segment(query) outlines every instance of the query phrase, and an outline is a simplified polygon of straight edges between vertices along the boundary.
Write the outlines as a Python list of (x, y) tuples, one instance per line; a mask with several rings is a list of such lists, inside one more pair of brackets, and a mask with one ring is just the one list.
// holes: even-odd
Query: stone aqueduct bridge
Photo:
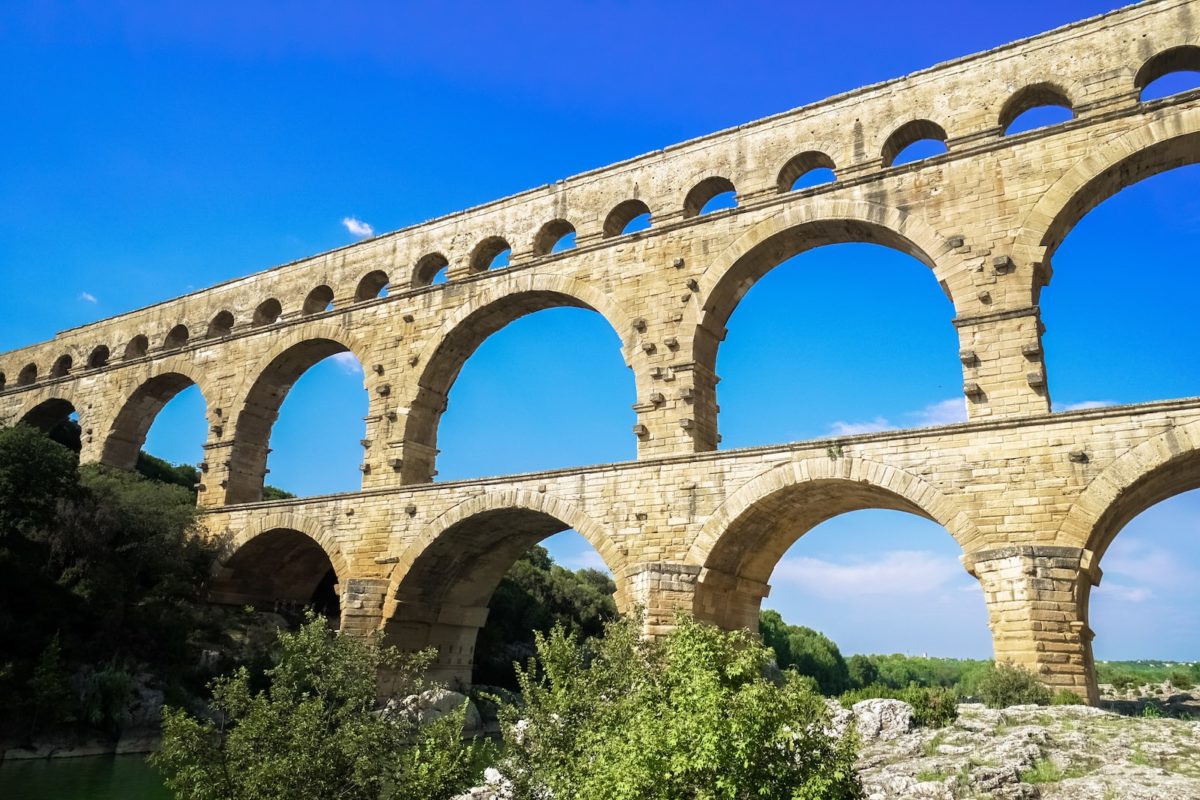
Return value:
[[(650, 629), (667, 626), (678, 608), (726, 626), (753, 625), (773, 567), (789, 545), (818, 522), (858, 508), (895, 508), (935, 520), (954, 536), (985, 592), (997, 657), (1030, 666), (1049, 684), (1095, 693), (1087, 600), (1106, 547), (1130, 518), (1158, 500), (1200, 485), (1200, 398), (1051, 415), (1038, 306), (1057, 245), (1087, 211), (1132, 182), (1200, 159), (1200, 91), (1143, 103), (1139, 90), (1164, 73), (1200, 67), (1200, 0), (1161, 0), (1132, 7), (374, 239), (63, 333), (50, 341), (0, 355), (0, 418), (48, 426), (77, 411), (83, 431), (82, 460), (131, 467), (156, 412), (181, 389), (197, 383), (206, 398), (209, 431), (199, 497), (210, 532), (230, 538), (229, 556), (213, 589), (229, 600), (306, 597), (333, 563), (348, 629), (383, 628), (403, 646), (439, 645), (442, 676), (469, 680), (474, 637), (495, 584), (521, 551), (553, 532), (574, 527), (596, 547), (614, 573), (621, 607), (644, 604)], [(781, 261), (816, 246), (845, 241), (874, 242), (904, 251), (927, 265), (954, 306), (963, 375), (966, 424), (719, 452), (716, 357), (731, 312), (754, 282)], [(439, 419), (460, 367), (486, 337), (523, 315), (557, 305), (595, 309), (618, 333), (637, 388), (637, 461), (457, 483), (434, 483)], [(360, 493), (260, 503), (271, 426), (289, 387), (314, 362), (348, 350), (363, 364), (369, 398)], [(1007, 123), (1029, 107), (1067, 105), (1072, 121), (1006, 137)], [(907, 143), (942, 138), (949, 152), (915, 164), (891, 164)], [(796, 177), (817, 166), (837, 170), (833, 183), (790, 192)], [(701, 215), (706, 200), (734, 188), (737, 208)], [(649, 210), (651, 229), (623, 234), (626, 221)], [(488, 270), (494, 255), (511, 246), (511, 266)], [(577, 247), (551, 253), (552, 244), (572, 230)], [(855, 279), (847, 275), (845, 302), (853, 302)], [(449, 281), (430, 285), (443, 266)]]

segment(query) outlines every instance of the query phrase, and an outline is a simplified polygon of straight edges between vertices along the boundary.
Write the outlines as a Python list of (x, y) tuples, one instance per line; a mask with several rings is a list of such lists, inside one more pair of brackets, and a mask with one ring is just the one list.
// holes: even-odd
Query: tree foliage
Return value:
[(836, 695), (851, 688), (852, 684), (848, 667), (836, 644), (826, 636), (810, 628), (787, 624), (777, 610), (762, 610), (759, 620), (759, 631), (764, 645), (772, 649), (779, 667), (783, 669), (790, 669), (815, 680), (821, 692), (827, 695)]
[(340, 798), (346, 800), (443, 800), (473, 784), (489, 751), (485, 745), (463, 742), (462, 729), (466, 706), (422, 727), (402, 712), (376, 711), (377, 671), (390, 670), (400, 685), (415, 692), (433, 653), (404, 656), (394, 649), (381, 647), (378, 640), (337, 635), (312, 611), (298, 632), (280, 631), (278, 662), (267, 673), (268, 687), (257, 692), (245, 667), (213, 683), (212, 715), (199, 719), (178, 708), (165, 710), (162, 748), (151, 760), (166, 774), (166, 784), (179, 800), (291, 800), (298, 798)]
[(790, 671), (777, 683), (763, 677), (772, 654), (744, 630), (730, 633), (684, 618), (670, 635), (650, 642), (639, 639), (639, 620), (626, 619), (607, 625), (605, 637), (580, 641), (560, 626), (536, 638), (537, 661), (517, 673), (524, 705), (502, 709), (507, 753), (500, 770), (513, 780), (517, 798), (561, 797), (576, 800), (737, 800), (760, 797), (799, 800), (838, 800), (863, 796), (854, 770), (855, 746), (851, 738), (837, 739), (827, 732), (828, 710), (808, 680)]

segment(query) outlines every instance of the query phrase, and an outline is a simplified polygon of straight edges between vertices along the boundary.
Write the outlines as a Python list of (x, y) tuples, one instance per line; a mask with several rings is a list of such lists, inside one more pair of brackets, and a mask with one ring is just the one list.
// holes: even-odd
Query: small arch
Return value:
[[(780, 193), (786, 193), (795, 189), (808, 187), (836, 180), (835, 165), (831, 157), (821, 151), (807, 151), (793, 157), (781, 168), (777, 180), (777, 188)], [(811, 175), (819, 179), (816, 181), (801, 180)], [(813, 175), (819, 171), (820, 175)]]
[(251, 325), (255, 328), (261, 327), (275, 323), (280, 317), (282, 313), (282, 308), (280, 302), (274, 298), (270, 298), (260, 303), (256, 309), (253, 316)]
[(21, 417), (21, 423), (37, 428), (55, 441), (77, 452), (81, 450), (81, 432), (77, 420), (78, 416), (74, 405), (68, 400), (61, 398), (52, 398), (40, 402)]
[(1167, 90), (1162, 92), (1148, 91), (1159, 80), (1178, 73), (1200, 73), (1200, 47), (1193, 45), (1183, 45), (1165, 50), (1148, 59), (1138, 71), (1135, 77), (1135, 85), (1139, 93), (1139, 99), (1144, 101), (1163, 97), (1197, 88), (1200, 84), (1200, 76), (1192, 76), (1191, 85), (1162, 87)]
[(723, 195), (730, 195), (733, 200), (733, 206), (736, 206), (736, 191), (734, 185), (729, 179), (719, 176), (712, 176), (702, 180), (693, 187), (685, 197), (683, 210), (685, 218), (692, 218), (718, 209), (709, 207), (710, 203)]
[(170, 350), (182, 348), (188, 342), (189, 336), (189, 330), (184, 324), (178, 324), (169, 331), (163, 343), (163, 349)]
[(305, 316), (332, 310), (334, 295), (333, 290), (327, 285), (320, 285), (311, 290), (304, 301), (302, 308), (302, 312)]
[(139, 358), (146, 356), (149, 346), (148, 336), (142, 334), (134, 336), (127, 345), (124, 354), (124, 359), (129, 360)]
[(6, 387), (7, 381), (6, 374), (2, 371), (0, 371), (0, 391), (3, 391)]
[(576, 232), (575, 226), (563, 219), (555, 219), (543, 225), (534, 240), (533, 250), (534, 256), (542, 256), (574, 247), (574, 241), (573, 236)]
[(1010, 97), (1005, 103), (1000, 112), (998, 123), (1005, 135), (1009, 135), (1067, 121), (1074, 118), (1073, 106), (1065, 91), (1053, 83), (1041, 82), (1026, 86)]
[(145, 443), (147, 435), (159, 412), (178, 394), (196, 383), (194, 377), (179, 370), (195, 371), (184, 363), (184, 359), (169, 359), (173, 364), (170, 371), (166, 371), (149, 378), (136, 387), (128, 396), (114, 418), (104, 441), (101, 459), (102, 463), (125, 469), (132, 469), (136, 466), (139, 454)]
[(486, 271), (490, 269), (500, 268), (508, 266), (508, 255), (511, 251), (511, 247), (505, 239), (499, 236), (490, 236), (481, 241), (472, 252), (469, 261), (469, 269), (472, 274)]
[(603, 234), (605, 238), (609, 238), (633, 232), (631, 224), (636, 220), (644, 218), (646, 222), (645, 228), (649, 228), (652, 220), (651, 210), (644, 201), (637, 199), (630, 199), (619, 204), (610, 211), (603, 225)]
[(421, 257), (416, 263), (413, 274), (412, 286), (415, 288), (434, 285), (438, 278), (449, 265), (448, 259), (441, 252), (433, 252)]
[(217, 338), (228, 336), (232, 331), (235, 322), (233, 314), (227, 310), (222, 310), (215, 315), (210, 322), (206, 334), (206, 338)]
[(54, 363), (50, 372), (50, 377), (54, 378), (66, 376), (70, 371), (74, 362), (70, 355), (64, 354), (59, 357)]
[[(895, 130), (886, 140), (882, 150), (883, 166), (888, 167), (908, 163), (930, 157), (937, 153), (926, 153), (915, 147), (910, 159), (909, 148), (923, 142), (941, 143), (941, 152), (947, 152), (946, 144), (948, 137), (944, 129), (938, 124), (926, 119), (918, 119), (906, 123)], [(902, 154), (906, 157), (901, 159)]]
[(87, 361), (87, 367), (93, 369), (103, 367), (107, 365), (110, 357), (110, 349), (105, 345), (99, 345), (92, 350)]
[(368, 273), (360, 280), (355, 292), (355, 302), (361, 302), (387, 296), (389, 285), (389, 277), (387, 273), (381, 270), (375, 270)]
[(26, 386), (31, 385), (37, 380), (38, 374), (38, 369), (35, 363), (29, 363), (22, 368), (18, 375), (17, 386)]

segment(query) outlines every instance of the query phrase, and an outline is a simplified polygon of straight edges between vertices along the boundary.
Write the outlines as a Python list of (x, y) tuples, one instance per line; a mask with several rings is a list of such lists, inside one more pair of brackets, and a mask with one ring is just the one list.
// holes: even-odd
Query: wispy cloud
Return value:
[(1122, 601), (1130, 603), (1142, 603), (1150, 599), (1154, 595), (1149, 588), (1143, 587), (1128, 586), (1120, 584), (1109, 583), (1103, 587), (1106, 595), (1115, 597)]
[(828, 598), (843, 598), (867, 595), (913, 596), (939, 593), (949, 584), (963, 582), (968, 577), (957, 558), (927, 551), (911, 550), (897, 550), (883, 553), (873, 560), (861, 558), (842, 563), (809, 557), (786, 557), (777, 565), (771, 580), (773, 584), (788, 584), (789, 589)]
[(610, 572), (608, 566), (598, 552), (588, 549), (566, 558), (561, 562), (566, 567), (573, 570), (583, 569), (585, 568), (598, 570), (606, 573)]
[(343, 217), (342, 224), (348, 232), (355, 236), (362, 238), (368, 237), (374, 235), (374, 230), (371, 225), (354, 217)]
[(885, 418), (877, 415), (873, 420), (857, 422), (837, 421), (830, 426), (830, 435), (839, 436), (846, 436), (884, 431), (895, 427)]
[(909, 416), (914, 420), (918, 426), (929, 426), (944, 425), (965, 422), (967, 418), (966, 406), (963, 398), (952, 398), (931, 404), (916, 412), (910, 412)]
[(98, 302), (97, 298), (92, 294), (83, 290), (79, 295), (79, 299), (88, 303), (95, 304)]
[(1054, 404), (1054, 410), (1061, 412), (1101, 408), (1109, 406), (1116, 405), (1116, 401), (1104, 400), (1089, 400), (1074, 403)]
[(364, 372), (358, 358), (351, 352), (347, 351), (336, 354), (330, 358), (341, 370), (347, 374), (354, 375), (360, 375)]
[[(1182, 562), (1177, 554), (1165, 548), (1118, 537), (1105, 555), (1102, 566), (1108, 575), (1131, 579), (1134, 583), (1170, 587), (1181, 587), (1194, 584), (1200, 576)], [(1103, 582), (1100, 589), (1107, 591), (1110, 584)]]

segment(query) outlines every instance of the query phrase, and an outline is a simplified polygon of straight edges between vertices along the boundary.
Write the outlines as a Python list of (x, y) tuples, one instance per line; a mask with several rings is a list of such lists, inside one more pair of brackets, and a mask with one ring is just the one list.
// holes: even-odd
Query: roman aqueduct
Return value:
[[(816, 523), (863, 507), (897, 509), (935, 520), (954, 536), (986, 596), (996, 656), (1031, 667), (1049, 684), (1096, 696), (1087, 603), (1106, 549), (1124, 524), (1151, 504), (1200, 485), (1200, 398), (1051, 414), (1038, 305), (1058, 245), (1084, 214), (1128, 184), (1200, 159), (1200, 90), (1143, 102), (1140, 90), (1166, 73), (1200, 69), (1200, 0), (1155, 0), (448, 216), (62, 333), (47, 341), (0, 355), (0, 420), (51, 427), (75, 412), (82, 430), (82, 460), (131, 468), (157, 411), (183, 388), (198, 384), (206, 400), (208, 431), (199, 497), (207, 530), (230, 539), (230, 552), (212, 591), (230, 601), (307, 597), (332, 564), (346, 630), (381, 629), (405, 647), (438, 646), (440, 677), (469, 680), (474, 638), (497, 582), (520, 552), (554, 532), (572, 527), (594, 545), (615, 575), (620, 607), (645, 606), (649, 631), (668, 626), (679, 608), (727, 627), (754, 624), (772, 569), (787, 548)], [(783, 260), (820, 245), (851, 241), (878, 243), (911, 254), (931, 269), (953, 305), (959, 348), (967, 423), (738, 450), (719, 450), (716, 357), (731, 313), (754, 282)], [(521, 316), (556, 305), (594, 309), (616, 330), (637, 388), (636, 461), (459, 482), (435, 482), (439, 418), (461, 366), (487, 337)], [(349, 351), (363, 364), (369, 402), (359, 492), (279, 501), (261, 501), (270, 432), (284, 396), (304, 370), (331, 354)], [(1066, 106), (1071, 120), (1010, 136), (1007, 124), (1031, 106)], [(941, 139), (947, 152), (914, 163), (892, 164), (908, 143)], [(815, 167), (835, 169), (834, 182), (793, 191), (796, 179)], [(737, 207), (700, 215), (708, 198), (733, 189)], [(626, 234), (626, 222), (648, 211), (651, 227)], [(552, 253), (554, 243), (573, 231), (577, 246)], [(510, 265), (489, 270), (494, 255), (508, 248)]]

